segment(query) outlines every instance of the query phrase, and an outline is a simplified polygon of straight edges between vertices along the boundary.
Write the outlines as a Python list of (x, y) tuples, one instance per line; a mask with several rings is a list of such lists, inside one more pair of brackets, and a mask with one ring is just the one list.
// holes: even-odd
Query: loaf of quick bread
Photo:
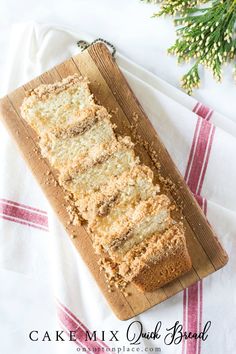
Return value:
[(37, 133), (42, 156), (48, 159), (49, 163), (58, 173), (58, 179), (61, 186), (69, 196), (74, 224), (82, 219), (91, 237), (94, 248), (100, 259), (99, 264), (101, 269), (104, 269), (109, 286), (115, 286), (123, 289), (128, 283), (132, 282), (142, 291), (153, 291), (162, 286), (191, 269), (191, 261), (188, 253), (184, 231), (182, 223), (172, 218), (172, 206), (170, 200), (165, 194), (161, 194), (159, 185), (153, 183), (153, 173), (150, 168), (140, 163), (139, 159), (134, 152), (134, 145), (129, 136), (121, 137), (115, 133), (115, 126), (111, 121), (111, 117), (105, 107), (96, 104), (88, 86), (87, 80), (75, 74), (54, 84), (48, 85), (41, 85), (28, 93), (21, 106), (21, 115)]

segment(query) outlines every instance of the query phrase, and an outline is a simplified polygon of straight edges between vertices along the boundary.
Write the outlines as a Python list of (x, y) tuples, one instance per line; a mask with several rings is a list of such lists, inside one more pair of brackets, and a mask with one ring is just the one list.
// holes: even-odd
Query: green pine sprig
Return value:
[(153, 16), (169, 15), (185, 14), (186, 11), (203, 3), (205, 3), (209, 0), (168, 0), (164, 1), (158, 1), (161, 3), (161, 7), (160, 11), (156, 14)]
[[(177, 26), (177, 39), (173, 46), (169, 48), (168, 52), (177, 56), (179, 62), (185, 62), (194, 61), (192, 68), (184, 75), (181, 81), (183, 87), (188, 94), (192, 94), (193, 89), (199, 87), (200, 83), (199, 67), (202, 66), (211, 70), (216, 80), (220, 81), (222, 77), (222, 65), (228, 62), (235, 62), (236, 54), (236, 0), (191, 1), (183, 0), (163, 0), (161, 3), (161, 10), (153, 16), (159, 16), (168, 14), (173, 15), (179, 14), (179, 18), (175, 19), (175, 23)], [(236, 76), (236, 66), (235, 64), (234, 77)], [(206, 5), (201, 6), (203, 3)]]

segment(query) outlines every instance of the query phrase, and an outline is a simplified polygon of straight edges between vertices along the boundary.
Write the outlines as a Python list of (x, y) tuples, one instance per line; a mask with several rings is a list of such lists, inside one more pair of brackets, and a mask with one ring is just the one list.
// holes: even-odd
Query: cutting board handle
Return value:
[(86, 50), (87, 48), (96, 43), (101, 42), (107, 45), (108, 48), (111, 52), (112, 57), (115, 58), (116, 51), (116, 47), (108, 41), (104, 39), (100, 38), (98, 38), (96, 39), (90, 43), (86, 41), (82, 40), (79, 40), (77, 43), (78, 46), (81, 50), (82, 51)]

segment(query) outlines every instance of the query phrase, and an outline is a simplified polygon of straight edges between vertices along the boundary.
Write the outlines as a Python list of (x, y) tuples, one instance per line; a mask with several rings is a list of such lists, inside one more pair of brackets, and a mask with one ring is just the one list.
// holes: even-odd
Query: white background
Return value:
[[(155, 19), (150, 17), (158, 6), (143, 3), (138, 0), (28, 0), (0, 0), (0, 78), (4, 73), (4, 68), (6, 57), (6, 53), (10, 29), (10, 25), (16, 22), (29, 21), (35, 21), (41, 23), (51, 23), (64, 26), (76, 30), (81, 30), (90, 34), (96, 37), (102, 37), (112, 42), (120, 52), (178, 88), (179, 86), (179, 79), (190, 65), (177, 66), (176, 58), (167, 55), (166, 50), (173, 42), (175, 38), (175, 33), (173, 24), (170, 18)], [(206, 103), (215, 109), (233, 119), (236, 120), (236, 87), (232, 77), (232, 67), (224, 68), (225, 74), (222, 84), (217, 84), (212, 78), (210, 72), (203, 72), (201, 89), (194, 94), (199, 100)]]

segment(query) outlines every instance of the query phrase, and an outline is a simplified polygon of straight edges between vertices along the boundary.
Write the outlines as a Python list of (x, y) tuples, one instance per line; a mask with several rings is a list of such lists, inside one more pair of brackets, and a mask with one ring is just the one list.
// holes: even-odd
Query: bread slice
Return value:
[[(123, 257), (133, 246), (137, 245), (154, 234), (161, 234), (174, 223), (174, 220), (170, 217), (169, 202), (165, 201), (166, 196), (162, 195), (155, 198), (151, 198), (144, 203), (140, 203), (134, 212), (133, 218), (133, 225), (129, 231), (123, 237), (113, 241), (109, 247), (109, 253), (112, 259), (120, 262), (123, 258)], [(139, 214), (140, 209), (142, 209), (141, 214)]]
[(62, 170), (59, 179), (60, 184), (67, 190), (69, 191), (79, 200), (89, 194), (91, 194), (99, 190), (101, 186), (107, 184), (110, 178), (117, 176), (130, 169), (139, 163), (139, 159), (135, 156), (131, 141), (128, 137), (121, 139), (114, 144), (110, 146), (110, 151), (105, 153), (93, 164), (82, 170), (80, 166), (77, 168), (69, 170)]
[(123, 257), (123, 260), (119, 266), (119, 274), (128, 282), (133, 282), (142, 292), (150, 292), (161, 287), (176, 278), (185, 273), (191, 269), (191, 261), (188, 252), (182, 223), (177, 223), (163, 233), (162, 236), (156, 234), (135, 247)]
[(21, 112), (22, 116), (35, 130), (39, 135), (46, 131), (46, 130), (54, 128), (58, 126), (62, 127), (79, 121), (81, 112), (87, 108), (91, 108), (95, 103), (89, 89), (87, 79), (82, 78), (75, 74), (64, 79), (60, 82), (49, 85), (42, 85), (28, 92), (28, 96), (24, 100), (21, 107)]
[(154, 234), (161, 233), (173, 223), (173, 221), (170, 216), (170, 209), (169, 211), (170, 201), (166, 195), (157, 195), (141, 202), (134, 207), (130, 206), (125, 208), (122, 210), (117, 212), (117, 208), (114, 209), (114, 213), (109, 214), (105, 219), (96, 220), (96, 222), (90, 227), (93, 234), (93, 240), (96, 251), (101, 253), (107, 252), (113, 261), (119, 262), (126, 253), (134, 246), (140, 243), (147, 238), (151, 237)]
[(84, 198), (82, 198), (76, 203), (84, 218), (89, 221), (89, 227), (92, 227), (92, 225), (107, 220), (107, 218), (112, 219), (112, 214), (123, 214), (128, 207), (132, 207), (139, 203), (141, 200), (145, 200), (158, 194), (160, 190), (159, 185), (153, 185), (153, 173), (151, 169), (144, 165), (135, 165), (133, 168), (126, 171), (118, 176), (111, 177), (107, 182), (107, 184), (101, 186), (97, 192), (88, 195)]
[(66, 129), (60, 130), (59, 129), (47, 132), (40, 140), (39, 144), (41, 149), (42, 155), (50, 161), (51, 165), (58, 169), (71, 168), (78, 166), (82, 166), (80, 167), (91, 165), (94, 163), (107, 151), (116, 143), (116, 139), (108, 113), (100, 112), (104, 110), (101, 109), (88, 116), (87, 125), (81, 126), (81, 122), (74, 124)]

